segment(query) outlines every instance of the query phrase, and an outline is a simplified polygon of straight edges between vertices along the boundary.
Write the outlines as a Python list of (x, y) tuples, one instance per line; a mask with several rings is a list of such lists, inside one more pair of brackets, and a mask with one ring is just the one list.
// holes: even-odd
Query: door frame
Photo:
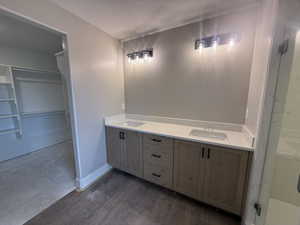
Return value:
[(268, 21), (269, 31), (259, 31), (263, 33), (263, 37), (259, 38), (264, 40), (268, 38), (269, 46), (266, 46), (268, 52), (267, 67), (264, 75), (265, 79), (262, 93), (258, 115), (256, 141), (255, 146), (249, 179), (248, 190), (244, 213), (242, 217), (242, 225), (255, 225), (256, 213), (255, 205), (258, 201), (261, 188), (262, 177), (266, 154), (266, 149), (270, 128), (271, 118), (274, 100), (274, 96), (277, 78), (277, 72), (279, 63), (280, 55), (278, 52), (278, 48), (283, 39), (280, 34), (280, 29), (278, 29), (279, 19), (278, 20), (279, 9), (278, 0), (263, 1), (262, 14), (269, 14), (270, 21)]
[[(67, 83), (68, 103), (70, 112), (70, 121), (72, 138), (72, 142), (74, 154), (75, 172), (75, 177), (81, 177), (80, 163), (79, 158), (80, 156), (78, 147), (79, 145), (77, 136), (78, 132), (77, 117), (75, 113), (76, 109), (74, 102), (75, 102), (74, 95), (74, 87), (72, 83), (71, 76), (70, 60), (68, 42), (68, 34), (63, 31), (48, 25), (30, 17), (24, 15), (18, 12), (12, 10), (5, 7), (0, 3), (0, 12), (13, 17), (17, 18), (22, 21), (32, 24), (33, 26), (37, 26), (41, 28), (50, 32), (58, 34), (62, 37), (62, 44), (64, 44), (65, 58), (67, 64), (66, 68), (67, 68), (67, 77), (66, 81)], [(80, 189), (78, 182), (75, 183), (76, 188)]]

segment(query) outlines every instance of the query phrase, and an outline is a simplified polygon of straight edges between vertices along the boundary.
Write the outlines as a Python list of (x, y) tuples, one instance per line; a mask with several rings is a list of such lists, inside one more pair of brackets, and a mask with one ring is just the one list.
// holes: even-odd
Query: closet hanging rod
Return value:
[(9, 102), (17, 100), (14, 98), (0, 98), (0, 102)]
[(40, 79), (26, 78), (16, 77), (15, 79), (18, 81), (32, 82), (41, 83), (49, 83), (58, 84), (62, 84), (62, 81), (60, 80), (56, 80), (44, 79)]
[(0, 130), (0, 135), (4, 135), (14, 133), (20, 133), (20, 129), (7, 129), (5, 130)]
[(15, 71), (31, 72), (34, 73), (44, 73), (59, 74), (60, 76), (60, 72), (56, 71), (44, 70), (34, 69), (30, 68), (20, 67), (12, 66), (12, 70)]
[(58, 56), (64, 54), (65, 52), (65, 50), (62, 50), (62, 51), (55, 53), (54, 56)]
[(59, 114), (65, 114), (65, 111), (64, 110), (60, 110), (58, 111), (44, 111), (28, 112), (23, 112), (22, 111), (21, 116), (26, 118), (29, 117), (47, 117)]

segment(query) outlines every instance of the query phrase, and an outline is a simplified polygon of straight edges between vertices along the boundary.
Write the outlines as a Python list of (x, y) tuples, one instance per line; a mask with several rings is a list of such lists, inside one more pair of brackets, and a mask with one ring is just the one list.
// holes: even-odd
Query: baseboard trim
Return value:
[(76, 187), (77, 191), (83, 191), (85, 190), (96, 181), (110, 171), (113, 168), (108, 164), (106, 164), (101, 167), (88, 175), (86, 177), (82, 178), (76, 178)]

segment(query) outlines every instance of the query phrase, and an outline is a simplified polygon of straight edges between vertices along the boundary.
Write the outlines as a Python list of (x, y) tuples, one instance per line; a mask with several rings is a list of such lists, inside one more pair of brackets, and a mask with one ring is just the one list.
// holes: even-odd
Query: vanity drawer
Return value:
[(148, 134), (144, 134), (143, 137), (143, 144), (144, 148), (152, 148), (154, 147), (162, 149), (160, 150), (168, 151), (172, 150), (173, 146), (173, 139), (160, 136), (156, 135)]
[(165, 167), (153, 165), (149, 163), (145, 163), (144, 166), (144, 179), (157, 184), (168, 188), (172, 188), (172, 176), (171, 169)]
[(146, 147), (144, 151), (144, 161), (145, 163), (149, 163), (155, 165), (161, 166), (169, 168), (172, 168), (173, 160), (173, 150), (162, 150), (161, 148), (153, 147)]

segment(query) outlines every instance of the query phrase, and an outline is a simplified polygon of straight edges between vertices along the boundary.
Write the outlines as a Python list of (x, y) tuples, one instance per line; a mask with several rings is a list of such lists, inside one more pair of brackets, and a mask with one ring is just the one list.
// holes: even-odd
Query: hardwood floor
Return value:
[(240, 221), (237, 217), (233, 216), (170, 191), (119, 171), (114, 170), (108, 174), (87, 190), (81, 193), (73, 192), (63, 198), (24, 225), (170, 225), (240, 225)]

